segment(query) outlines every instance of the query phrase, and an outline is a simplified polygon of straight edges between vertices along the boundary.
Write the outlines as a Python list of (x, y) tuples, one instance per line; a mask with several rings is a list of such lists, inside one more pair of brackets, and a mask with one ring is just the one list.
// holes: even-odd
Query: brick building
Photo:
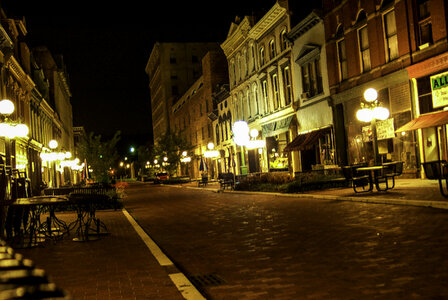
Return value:
[(367, 88), (375, 88), (378, 92), (378, 104), (390, 110), (390, 118), (382, 123), (377, 122), (378, 139), (378, 152), (382, 160), (403, 160), (405, 172), (416, 172), (417, 160), (415, 148), (415, 138), (413, 134), (395, 135), (394, 130), (412, 119), (411, 92), (408, 74), (405, 68), (411, 64), (409, 33), (406, 6), (411, 3), (404, 1), (361, 1), (351, 0), (339, 1), (323, 0), (329, 83), (331, 93), (335, 124), (339, 128), (336, 132), (336, 145), (340, 165), (368, 162), (373, 163), (375, 146), (370, 124), (359, 121), (356, 116), (357, 111), (365, 104), (363, 94)]
[(171, 121), (171, 108), (185, 91), (201, 76), (201, 60), (208, 50), (216, 48), (216, 43), (167, 43), (158, 42), (154, 45), (149, 58), (145, 70), (149, 77), (149, 83), (151, 102), (153, 129), (155, 142), (164, 133), (170, 129)]
[[(215, 49), (208, 52), (201, 60), (202, 74), (173, 105), (171, 112), (171, 128), (177, 132), (181, 132), (187, 141), (193, 146), (193, 150), (190, 154), (191, 160), (187, 167), (183, 166), (184, 175), (188, 175), (193, 178), (199, 177), (199, 161), (204, 158), (204, 154), (209, 143), (215, 144), (215, 140), (212, 120), (208, 117), (216, 108), (213, 102), (213, 94), (220, 90), (221, 86), (228, 83), (228, 75), (225, 57), (217, 45)], [(217, 177), (216, 162), (208, 158), (209, 176), (213, 177)]]

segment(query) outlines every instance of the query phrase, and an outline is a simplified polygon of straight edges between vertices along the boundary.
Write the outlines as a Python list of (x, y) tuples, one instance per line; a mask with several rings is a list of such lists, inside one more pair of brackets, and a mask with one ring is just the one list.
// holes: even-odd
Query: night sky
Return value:
[(117, 130), (121, 130), (124, 138), (132, 136), (140, 141), (152, 140), (150, 97), (148, 85), (148, 78), (144, 70), (152, 48), (155, 41), (215, 41), (221, 43), (225, 40), (229, 28), (236, 15), (262, 15), (275, 4), (275, 0), (205, 1), (68, 1), (53, 0), (37, 1), (4, 0), (0, 2), (8, 17), (26, 17), (29, 45), (47, 45), (53, 53), (63, 53), (66, 62), (73, 95), (71, 101), (73, 108), (74, 126), (84, 126), (88, 132), (94, 132), (106, 137), (114, 134)]

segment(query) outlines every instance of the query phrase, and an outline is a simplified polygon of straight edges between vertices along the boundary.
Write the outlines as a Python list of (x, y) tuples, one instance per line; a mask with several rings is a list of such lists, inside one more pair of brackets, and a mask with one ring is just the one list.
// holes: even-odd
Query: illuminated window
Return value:
[(265, 58), (264, 47), (261, 47), (259, 51), (260, 53), (260, 66), (263, 66), (265, 63)]
[(286, 29), (285, 29), (281, 32), (280, 36), (281, 46), (281, 51), (284, 51), (287, 47), (287, 46)]
[(388, 61), (394, 60), (394, 59), (398, 58), (398, 51), (397, 34), (395, 16), (394, 10), (392, 10), (384, 15), (384, 27), (386, 43), (386, 52)]
[(267, 80), (263, 80), (262, 85), (262, 94), (263, 98), (264, 112), (265, 114), (269, 112), (268, 94), (267, 84)]
[(274, 94), (273, 103), (274, 110), (277, 110), (279, 107), (279, 99), (280, 101), (279, 93), (279, 89), (278, 78), (277, 74), (273, 74), (272, 77), (273, 90)]
[(274, 39), (272, 39), (269, 44), (270, 55), (270, 59), (271, 59), (275, 58), (276, 54), (275, 42)]
[(289, 66), (287, 66), (283, 68), (283, 79), (284, 83), (285, 99), (285, 104), (288, 105), (291, 103), (292, 95), (291, 75)]
[(361, 61), (362, 72), (365, 72), (370, 70), (371, 69), (370, 56), (370, 51), (369, 46), (368, 35), (367, 26), (363, 26), (358, 32), (359, 45)]
[(337, 31), (336, 36), (340, 38), (337, 42), (337, 46), (338, 62), (339, 69), (340, 81), (347, 79), (348, 75), (348, 69), (346, 53), (345, 44), (345, 40), (343, 36), (343, 30), (342, 26), (339, 26)]

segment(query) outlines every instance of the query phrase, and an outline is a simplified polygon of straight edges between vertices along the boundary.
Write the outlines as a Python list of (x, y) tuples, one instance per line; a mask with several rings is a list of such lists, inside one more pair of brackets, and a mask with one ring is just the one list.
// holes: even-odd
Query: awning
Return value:
[(448, 111), (440, 111), (438, 112), (422, 115), (415, 119), (407, 123), (395, 131), (396, 133), (401, 132), (432, 127), (448, 124)]
[(316, 130), (305, 134), (301, 134), (299, 135), (290, 143), (284, 148), (284, 152), (286, 152), (308, 150), (312, 149), (315, 144), (317, 143), (319, 138), (323, 135), (329, 131), (329, 128), (323, 128), (325, 129)]
[(285, 132), (289, 130), (290, 125), (294, 115), (291, 115), (291, 116), (284, 118), (280, 120), (263, 125), (262, 126), (262, 136), (265, 137), (269, 137), (277, 135)]

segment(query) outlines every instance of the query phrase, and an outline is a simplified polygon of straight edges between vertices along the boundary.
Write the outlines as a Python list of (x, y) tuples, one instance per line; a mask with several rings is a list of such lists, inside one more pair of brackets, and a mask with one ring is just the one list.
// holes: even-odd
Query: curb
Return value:
[[(438, 201), (416, 200), (404, 200), (387, 198), (383, 198), (379, 199), (366, 197), (354, 197), (346, 196), (326, 195), (304, 194), (289, 194), (268, 192), (246, 191), (240, 191), (224, 190), (213, 188), (208, 188), (185, 186), (178, 186), (172, 185), (172, 187), (185, 188), (190, 189), (201, 190), (205, 190), (218, 193), (220, 192), (240, 194), (251, 194), (268, 195), (280, 197), (305, 198), (309, 198), (325, 200), (344, 201), (358, 202), (375, 204), (396, 205), (412, 206), (442, 209), (448, 210), (448, 202)], [(170, 186), (169, 184), (164, 186)]]

